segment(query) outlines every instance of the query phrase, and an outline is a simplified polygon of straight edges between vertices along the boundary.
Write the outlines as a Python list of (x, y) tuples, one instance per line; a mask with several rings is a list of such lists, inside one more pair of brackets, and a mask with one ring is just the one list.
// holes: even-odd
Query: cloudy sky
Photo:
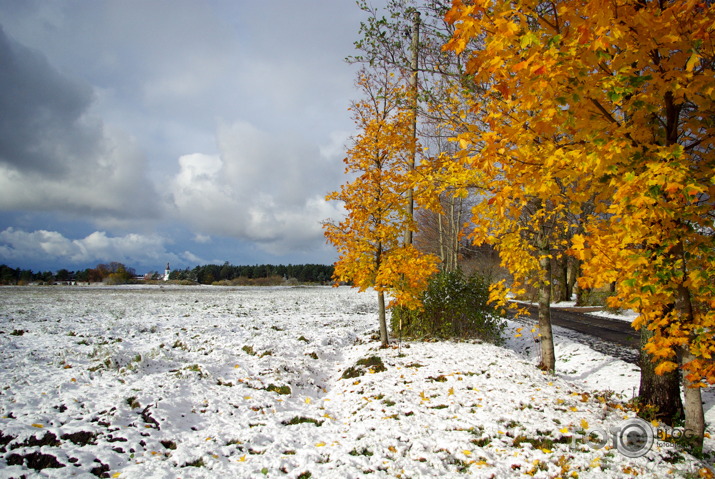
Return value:
[(226, 260), (234, 264), (333, 262), (337, 255), (324, 241), (320, 221), (341, 216), (338, 205), (324, 202), (324, 196), (342, 183), (344, 147), (354, 127), (347, 108), (356, 95), (353, 82), (357, 67), (343, 61), (351, 53), (364, 15), (352, 0), (0, 0), (0, 263), (34, 270), (83, 269), (101, 262), (120, 261), (140, 272), (162, 269), (167, 261), (176, 269)]

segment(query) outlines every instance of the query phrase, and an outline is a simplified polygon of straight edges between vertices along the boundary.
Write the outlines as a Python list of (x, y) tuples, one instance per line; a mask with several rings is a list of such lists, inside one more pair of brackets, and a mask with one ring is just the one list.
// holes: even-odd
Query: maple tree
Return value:
[(380, 334), (383, 347), (388, 344), (387, 328), (385, 314), (385, 293), (389, 293), (392, 299), (389, 306), (396, 305), (412, 308), (420, 307), (419, 293), (425, 289), (428, 279), (436, 270), (437, 258), (420, 252), (412, 245), (401, 242), (405, 229), (415, 230), (415, 223), (409, 212), (409, 199), (407, 193), (411, 188), (409, 158), (414, 139), (411, 134), (412, 114), (406, 106), (407, 92), (395, 80), (393, 75), (386, 69), (360, 72), (358, 85), (366, 97), (351, 107), (359, 131), (345, 157), (346, 173), (355, 177), (337, 191), (328, 195), (326, 199), (343, 201), (347, 215), (341, 222), (325, 224), (325, 236), (337, 249), (340, 256), (335, 265), (335, 280), (349, 282), (360, 289), (374, 288), (378, 294)]
[[(582, 233), (574, 237), (571, 252), (584, 261), (580, 284), (592, 288), (615, 282), (617, 286), (611, 305), (637, 309), (640, 314), (633, 327), (648, 330), (647, 352), (657, 361), (656, 373), (668, 373), (681, 365), (684, 372), (686, 427), (702, 439), (704, 428), (699, 388), (707, 382), (715, 383), (715, 311), (715, 250), (713, 246), (713, 226), (715, 109), (714, 38), (715, 12), (709, 2), (625, 0), (619, 2), (574, 0), (548, 2), (456, 1), (447, 16), (457, 29), (446, 47), (467, 56), (467, 70), (474, 78), (490, 87), (472, 108), (483, 112), (482, 123), (458, 135), (468, 160), (484, 168), (494, 182), (494, 208), (505, 217), (512, 197), (544, 196), (555, 206), (579, 215), (587, 201), (594, 200), (595, 208)], [(547, 192), (562, 191), (563, 200)]]

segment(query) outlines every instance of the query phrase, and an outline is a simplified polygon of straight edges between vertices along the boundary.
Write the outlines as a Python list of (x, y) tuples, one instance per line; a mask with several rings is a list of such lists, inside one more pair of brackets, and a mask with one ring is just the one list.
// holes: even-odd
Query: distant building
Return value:
[(164, 278), (163, 276), (164, 281), (168, 281), (169, 280), (170, 272), (171, 272), (169, 263), (167, 263), (166, 268), (164, 274)]

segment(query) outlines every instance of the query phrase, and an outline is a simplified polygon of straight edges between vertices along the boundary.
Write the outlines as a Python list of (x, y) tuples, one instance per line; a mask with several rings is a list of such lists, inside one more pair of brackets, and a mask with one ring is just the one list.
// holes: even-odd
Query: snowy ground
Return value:
[[(122, 478), (265, 477), (516, 477), (662, 477), (667, 474), (696, 478), (706, 465), (669, 443), (656, 441), (643, 457), (628, 458), (612, 440), (634, 425), (634, 414), (619, 402), (630, 398), (639, 381), (636, 366), (594, 351), (557, 327), (558, 375), (549, 377), (534, 367), (537, 349), (527, 324), (511, 322), (506, 347), (469, 343), (407, 343), (382, 351), (371, 337), (376, 329), (375, 297), (346, 288), (86, 287), (38, 287), (34, 288), (0, 288), (0, 477), (118, 477)], [(715, 397), (707, 391), (706, 421), (715, 423)], [(706, 452), (713, 452), (715, 441), (706, 438)]]

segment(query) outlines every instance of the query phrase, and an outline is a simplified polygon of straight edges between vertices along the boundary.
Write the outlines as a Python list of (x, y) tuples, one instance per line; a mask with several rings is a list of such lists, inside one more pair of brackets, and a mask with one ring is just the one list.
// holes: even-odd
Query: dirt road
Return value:
[[(551, 312), (552, 325), (568, 329), (580, 333), (574, 336), (576, 340), (587, 343), (595, 349), (605, 353), (613, 355), (632, 363), (636, 363), (638, 358), (639, 338), (639, 333), (633, 329), (629, 322), (599, 317), (595, 316), (569, 308), (552, 307)], [(538, 310), (537, 306), (526, 306), (533, 322), (537, 319)]]

